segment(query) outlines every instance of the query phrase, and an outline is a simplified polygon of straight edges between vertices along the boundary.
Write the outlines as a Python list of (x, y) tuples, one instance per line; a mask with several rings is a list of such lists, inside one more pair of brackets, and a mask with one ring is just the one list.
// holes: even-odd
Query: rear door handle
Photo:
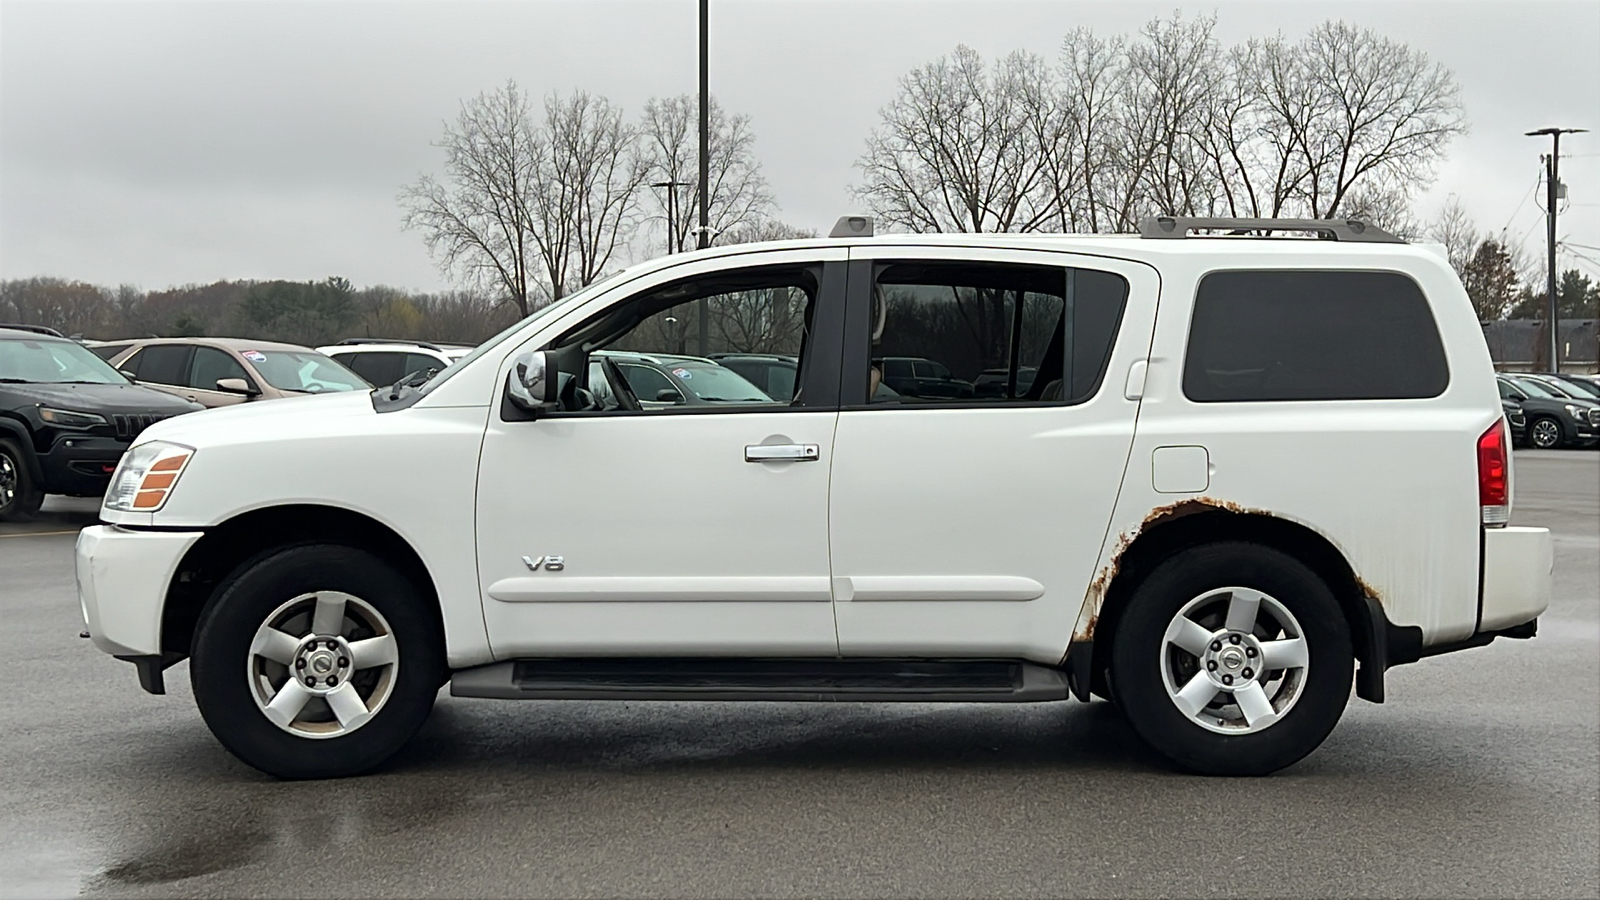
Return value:
[(814, 461), (820, 459), (820, 448), (818, 444), (760, 444), (745, 446), (745, 462), (792, 461)]

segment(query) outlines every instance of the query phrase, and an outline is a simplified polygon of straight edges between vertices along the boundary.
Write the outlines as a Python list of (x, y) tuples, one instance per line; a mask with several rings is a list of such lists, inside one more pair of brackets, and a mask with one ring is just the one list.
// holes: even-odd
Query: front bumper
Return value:
[(187, 552), (202, 536), (202, 532), (171, 532), (135, 531), (109, 525), (96, 525), (81, 530), (76, 545), (76, 576), (81, 610), (93, 643), (103, 652), (120, 657), (160, 656), (161, 652), (161, 621), (167, 593), (177, 567)]
[(1532, 621), (1548, 608), (1552, 590), (1553, 546), (1550, 531), (1544, 528), (1510, 526), (1484, 529), (1482, 592), (1478, 632), (1495, 632)]
[(129, 445), (127, 441), (91, 435), (66, 435), (57, 439), (48, 452), (40, 456), (44, 493), (80, 496), (99, 496), (105, 492), (114, 469)]

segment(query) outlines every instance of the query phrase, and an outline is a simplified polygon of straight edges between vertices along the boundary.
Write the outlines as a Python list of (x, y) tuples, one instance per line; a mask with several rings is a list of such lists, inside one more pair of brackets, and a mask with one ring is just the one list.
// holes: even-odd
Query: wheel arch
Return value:
[(1156, 567), (1178, 552), (1210, 543), (1241, 541), (1271, 547), (1298, 559), (1327, 584), (1348, 624), (1360, 670), (1357, 680), (1357, 695), (1374, 702), (1383, 702), (1383, 673), (1395, 655), (1385, 640), (1393, 629), (1382, 610), (1382, 599), (1354, 570), (1342, 551), (1327, 537), (1308, 526), (1264, 511), (1246, 510), (1197, 499), (1158, 510), (1146, 519), (1144, 527), (1121, 549), (1091, 589), (1091, 604), (1099, 597), (1086, 633), (1075, 635), (1068, 665), (1081, 683), (1080, 697), (1090, 690), (1108, 697), (1105, 679), (1113, 637), (1132, 594)]
[(0, 439), (9, 438), (17, 444), (22, 452), (22, 464), (28, 468), (28, 474), (37, 483), (42, 483), (43, 473), (33, 435), (26, 423), (9, 415), (0, 412)]
[(161, 643), (163, 653), (188, 656), (199, 617), (220, 584), (245, 563), (292, 546), (319, 543), (339, 544), (365, 550), (392, 565), (413, 582), (429, 601), (428, 609), (442, 638), (443, 623), (437, 587), (421, 557), (408, 541), (389, 526), (365, 514), (341, 507), (310, 504), (294, 504), (261, 508), (244, 512), (212, 528), (185, 553), (169, 583), (162, 612)]

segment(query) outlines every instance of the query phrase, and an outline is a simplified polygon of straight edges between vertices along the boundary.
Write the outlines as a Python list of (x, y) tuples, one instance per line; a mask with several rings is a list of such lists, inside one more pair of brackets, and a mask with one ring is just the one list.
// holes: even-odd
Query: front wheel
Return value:
[(219, 741), (243, 761), (269, 774), (285, 778), (323, 778), (355, 774), (374, 768), (399, 750), (421, 726), (431, 709), (444, 672), (442, 642), (423, 595), (409, 580), (366, 551), (335, 545), (309, 545), (286, 549), (249, 564), (223, 584), (201, 615), (193, 645), (190, 677), (201, 714)]
[(1544, 450), (1555, 449), (1564, 442), (1564, 433), (1561, 424), (1552, 417), (1542, 417), (1529, 424), (1528, 441), (1533, 448)]
[(1135, 731), (1153, 748), (1184, 769), (1210, 775), (1265, 775), (1298, 761), (1318, 747), (1340, 719), (1351, 689), (1354, 661), (1348, 626), (1328, 586), (1298, 560), (1272, 548), (1248, 543), (1221, 543), (1189, 549), (1162, 563), (1136, 590), (1113, 638), (1110, 666), (1118, 703)]
[(39, 511), (44, 496), (29, 474), (27, 463), (22, 450), (13, 440), (0, 440), (0, 521), (11, 521), (30, 518)]

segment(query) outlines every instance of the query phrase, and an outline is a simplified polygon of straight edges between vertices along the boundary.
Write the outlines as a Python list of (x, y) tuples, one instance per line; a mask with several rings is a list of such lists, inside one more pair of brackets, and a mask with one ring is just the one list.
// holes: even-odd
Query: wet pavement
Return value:
[(1307, 760), (1269, 779), (1227, 780), (1176, 776), (1161, 768), (1107, 704), (981, 705), (825, 705), (478, 701), (443, 698), (417, 740), (380, 774), (332, 782), (277, 783), (236, 761), (215, 743), (193, 707), (184, 663), (168, 671), (168, 696), (144, 695), (130, 666), (101, 655), (83, 640), (73, 586), (70, 530), (93, 519), (93, 503), (52, 501), (42, 522), (0, 528), (0, 647), (6, 670), (0, 695), (0, 896), (808, 896), (1184, 895), (1189, 896), (1600, 896), (1600, 453), (1517, 453), (1517, 521), (1556, 530), (1556, 598), (1534, 641), (1508, 641), (1390, 671), (1387, 705), (1354, 701), (1331, 739)]

